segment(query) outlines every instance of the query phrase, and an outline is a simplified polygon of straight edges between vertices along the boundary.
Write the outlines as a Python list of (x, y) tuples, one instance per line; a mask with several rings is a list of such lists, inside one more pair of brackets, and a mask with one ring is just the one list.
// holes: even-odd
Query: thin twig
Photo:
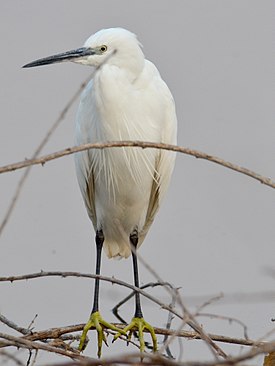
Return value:
[(32, 330), (32, 326), (33, 326), (35, 321), (38, 316), (38, 314), (35, 314), (34, 318), (31, 320), (30, 324), (29, 324), (27, 329), (31, 331)]
[[(184, 319), (184, 324), (181, 324), (176, 331), (175, 330), (171, 337), (170, 337), (167, 335), (164, 336), (163, 344), (159, 351), (160, 353), (165, 350), (169, 358), (174, 359), (174, 358), (172, 355), (169, 347), (173, 340), (173, 339), (177, 337), (177, 333), (180, 332), (185, 324), (185, 320)], [(177, 302), (177, 299), (179, 295), (179, 293), (177, 289), (173, 288), (172, 300), (169, 306), (174, 309)], [(166, 329), (169, 330), (171, 329), (171, 325), (173, 317), (173, 315), (170, 311), (168, 314), (168, 321), (167, 319)]]
[(213, 302), (219, 301), (220, 299), (224, 297), (223, 293), (222, 293), (220, 294), (219, 294), (209, 298), (202, 303), (196, 310), (196, 314), (200, 313), (201, 310), (210, 305), (214, 303)]
[(275, 182), (270, 179), (259, 174), (253, 171), (222, 159), (196, 150), (178, 146), (161, 143), (134, 141), (118, 141), (114, 142), (104, 142), (83, 144), (83, 145), (71, 147), (34, 159), (30, 159), (0, 167), (0, 174), (9, 172), (30, 166), (40, 164), (44, 165), (46, 162), (72, 154), (90, 149), (99, 149), (119, 147), (129, 147), (152, 148), (160, 149), (183, 153), (188, 155), (207, 160), (248, 176), (259, 181), (263, 184), (273, 188), (275, 188)]
[(213, 318), (221, 320), (225, 320), (231, 323), (233, 322), (238, 324), (243, 328), (244, 336), (245, 339), (249, 339), (248, 334), (248, 328), (246, 324), (240, 320), (239, 319), (227, 316), (223, 316), (214, 314), (206, 313), (202, 313), (198, 312), (196, 315), (196, 316)]
[[(164, 348), (168, 358), (174, 359), (174, 356), (173, 356), (169, 346), (168, 339), (168, 335), (165, 335), (163, 339), (163, 344), (162, 348)], [(171, 329), (172, 323), (172, 322), (174, 318), (173, 314), (170, 312), (169, 311), (166, 325), (166, 329), (169, 330)], [(172, 308), (175, 308), (178, 292), (174, 292), (173, 294), (171, 303), (168, 305)]]
[[(68, 102), (61, 112), (59, 116), (48, 131), (36, 149), (31, 158), (32, 159), (36, 159), (54, 132), (63, 120), (64, 120), (67, 113), (73, 104), (79, 96), (91, 78), (90, 75), (81, 85), (77, 91)], [(22, 189), (31, 170), (31, 166), (28, 166), (19, 181), (12, 199), (9, 205), (3, 220), (0, 226), (0, 235), (1, 235), (10, 217), (22, 190)]]
[(2, 314), (0, 312), (0, 322), (1, 322), (11, 328), (15, 330), (24, 335), (27, 335), (32, 334), (31, 330), (27, 328), (22, 328), (24, 327), (19, 326), (12, 321), (8, 319)]
[[(118, 312), (119, 308), (131, 299), (135, 294), (134, 290), (133, 292), (132, 292), (124, 298), (117, 304), (113, 307), (112, 311), (115, 317), (121, 322), (126, 324), (126, 321), (120, 316)], [(141, 288), (139, 289), (145, 289), (149, 287), (153, 287), (152, 288), (159, 286), (172, 286), (170, 283), (166, 282), (163, 283), (159, 282), (151, 282), (139, 287)]]

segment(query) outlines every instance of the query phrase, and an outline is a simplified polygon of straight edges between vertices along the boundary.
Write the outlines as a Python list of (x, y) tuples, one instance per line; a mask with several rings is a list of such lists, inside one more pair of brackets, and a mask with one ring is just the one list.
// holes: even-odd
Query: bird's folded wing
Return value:
[(154, 178), (152, 185), (150, 197), (149, 204), (146, 216), (145, 224), (142, 230), (139, 235), (139, 243), (140, 245), (143, 241), (150, 227), (159, 208), (159, 188), (160, 190), (159, 181), (159, 176), (157, 172), (158, 171), (155, 171)]
[(169, 185), (175, 161), (175, 155), (173, 152), (169, 151), (160, 150), (158, 155), (156, 159), (155, 168), (154, 179), (152, 185), (149, 203), (145, 223), (143, 229), (140, 234), (139, 239), (139, 243), (141, 244), (145, 237), (153, 221), (165, 194)]

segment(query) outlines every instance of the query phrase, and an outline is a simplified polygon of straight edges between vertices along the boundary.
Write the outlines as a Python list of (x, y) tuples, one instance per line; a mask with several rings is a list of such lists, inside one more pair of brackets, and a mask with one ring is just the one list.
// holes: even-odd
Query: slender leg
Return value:
[[(138, 336), (140, 344), (140, 351), (144, 353), (145, 347), (145, 343), (143, 334), (145, 329), (150, 333), (152, 339), (153, 345), (153, 350), (157, 352), (157, 340), (154, 329), (152, 326), (143, 319), (143, 315), (141, 307), (140, 297), (140, 293), (136, 291), (135, 296), (135, 305), (136, 305), (134, 318), (132, 320), (130, 324), (123, 329), (124, 332), (128, 332), (128, 340), (130, 340), (133, 333), (136, 329), (138, 332)], [(134, 271), (134, 283), (137, 288), (139, 288), (139, 279), (137, 259), (136, 251), (138, 243), (138, 233), (135, 229), (131, 234), (129, 238), (132, 245), (133, 273)], [(122, 333), (120, 330), (114, 337), (114, 342)]]
[[(134, 231), (130, 236), (130, 241), (133, 247), (132, 250), (133, 269), (134, 275), (134, 285), (139, 288), (139, 279), (138, 266), (136, 252), (138, 241), (138, 235), (136, 231)], [(135, 312), (135, 317), (138, 318), (143, 318), (142, 309), (141, 311), (140, 293), (136, 292), (135, 295), (135, 303), (136, 307)]]
[[(101, 263), (101, 257), (104, 240), (104, 236), (102, 230), (96, 232), (96, 239), (95, 237), (96, 245), (96, 275), (100, 275)], [(92, 310), (91, 314), (99, 311), (99, 280), (97, 277), (95, 281), (94, 296), (94, 301)]]
[[(88, 332), (91, 328), (95, 328), (97, 332), (98, 338), (98, 350), (97, 354), (100, 359), (101, 355), (101, 352), (103, 340), (107, 346), (106, 338), (103, 331), (105, 329), (110, 329), (116, 332), (120, 331), (122, 334), (126, 335), (126, 333), (113, 325), (105, 321), (101, 316), (99, 310), (99, 280), (97, 277), (95, 281), (94, 295), (94, 299), (93, 306), (90, 317), (83, 329), (82, 335), (81, 335), (79, 347), (78, 346), (79, 351), (84, 351), (86, 344), (86, 336)], [(102, 230), (96, 231), (96, 275), (100, 275), (101, 259), (102, 250), (104, 241), (104, 236)]]

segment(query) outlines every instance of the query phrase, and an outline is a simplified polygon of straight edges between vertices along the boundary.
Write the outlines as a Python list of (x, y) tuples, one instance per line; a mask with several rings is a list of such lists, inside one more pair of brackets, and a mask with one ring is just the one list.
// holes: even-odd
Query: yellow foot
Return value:
[(99, 312), (95, 312), (90, 315), (90, 316), (89, 320), (84, 327), (83, 330), (80, 340), (80, 343), (78, 349), (80, 352), (84, 350), (86, 346), (86, 344), (85, 346), (86, 336), (88, 332), (91, 328), (95, 328), (97, 332), (98, 338), (98, 351), (97, 354), (99, 359), (101, 356), (102, 345), (103, 341), (107, 346), (107, 341), (103, 331), (105, 329), (110, 329), (114, 331), (119, 332), (125, 335), (127, 333), (104, 320), (103, 320)]
[(153, 351), (156, 352), (157, 350), (157, 338), (153, 327), (142, 318), (140, 318), (136, 317), (132, 319), (131, 323), (122, 330), (119, 330), (115, 335), (113, 341), (113, 342), (118, 339), (121, 335), (128, 332), (129, 331), (127, 338), (129, 342), (134, 331), (138, 331), (138, 336), (140, 344), (140, 352), (144, 352), (145, 348), (145, 345), (143, 333), (144, 330), (148, 330), (151, 336), (153, 344)]

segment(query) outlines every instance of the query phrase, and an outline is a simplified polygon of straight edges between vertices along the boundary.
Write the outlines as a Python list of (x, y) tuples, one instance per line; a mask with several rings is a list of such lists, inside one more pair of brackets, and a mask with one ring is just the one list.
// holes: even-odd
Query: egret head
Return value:
[(104, 29), (99, 31), (88, 38), (83, 47), (44, 58), (36, 60), (23, 66), (24, 68), (33, 67), (68, 61), (98, 67), (104, 64), (109, 64), (130, 69), (133, 71), (137, 71), (142, 69), (144, 64), (144, 56), (141, 49), (141, 46), (134, 34), (127, 30), (122, 28), (110, 28), (108, 29)]

